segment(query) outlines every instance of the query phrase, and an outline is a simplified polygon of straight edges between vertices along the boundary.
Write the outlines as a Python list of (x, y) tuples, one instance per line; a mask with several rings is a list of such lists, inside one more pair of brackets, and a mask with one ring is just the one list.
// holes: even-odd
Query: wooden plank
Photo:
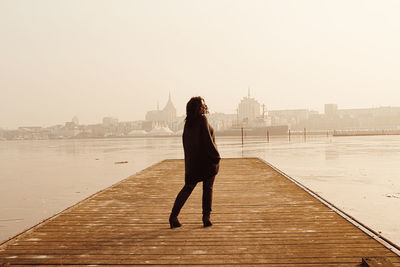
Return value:
[(370, 258), (363, 258), (362, 261), (362, 266), (367, 267), (390, 267), (394, 266), (388, 258), (378, 257), (374, 258), (368, 257)]
[(374, 259), (382, 257), (391, 262), (395, 266), (400, 266), (400, 257), (363, 232), (260, 160), (256, 159), (223, 159), (214, 187), (214, 197), (212, 218), (214, 225), (209, 228), (203, 228), (201, 221), (201, 185), (196, 188), (186, 204), (180, 216), (183, 227), (169, 230), (168, 217), (175, 197), (183, 184), (184, 165), (182, 160), (165, 160), (109, 188), (78, 204), (32, 230), (12, 240), (0, 248), (0, 262), (15, 265), (79, 265), (84, 266), (94, 264), (114, 266), (127, 265), (184, 265), (199, 266), (203, 265), (218, 266), (224, 265), (269, 266), (351, 266), (360, 265), (362, 258)]

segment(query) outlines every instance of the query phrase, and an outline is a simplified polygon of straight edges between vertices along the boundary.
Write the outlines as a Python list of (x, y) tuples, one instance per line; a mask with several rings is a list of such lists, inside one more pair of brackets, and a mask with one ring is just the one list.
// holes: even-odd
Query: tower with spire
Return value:
[(169, 124), (173, 123), (176, 119), (176, 109), (173, 104), (171, 99), (171, 95), (169, 92), (169, 96), (168, 101), (166, 105), (163, 110), (163, 114), (165, 121)]
[(248, 95), (247, 97), (243, 97), (241, 101), (238, 106), (237, 112), (238, 120), (239, 123), (246, 122), (250, 122), (254, 120), (260, 116), (260, 106), (259, 102), (250, 96), (250, 86), (248, 89)]
[(169, 93), (168, 101), (167, 102), (165, 106), (162, 110), (160, 110), (158, 100), (157, 103), (157, 110), (152, 110), (147, 112), (145, 118), (145, 120), (149, 122), (153, 122), (154, 125), (168, 125), (170, 129), (174, 129), (175, 128), (176, 120), (176, 109), (171, 99), (171, 93)]

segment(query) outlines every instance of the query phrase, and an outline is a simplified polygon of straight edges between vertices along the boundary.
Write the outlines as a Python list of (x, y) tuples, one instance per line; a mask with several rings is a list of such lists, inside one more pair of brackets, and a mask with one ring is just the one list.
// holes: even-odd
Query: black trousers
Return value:
[[(213, 186), (215, 178), (215, 176), (207, 178), (203, 182), (202, 208), (203, 214), (204, 215), (209, 215), (212, 210), (212, 200)], [(184, 186), (178, 194), (174, 203), (174, 205), (171, 212), (171, 216), (178, 216), (180, 212), (181, 209), (191, 194), (195, 187), (196, 187), (197, 183), (190, 184), (186, 182)]]

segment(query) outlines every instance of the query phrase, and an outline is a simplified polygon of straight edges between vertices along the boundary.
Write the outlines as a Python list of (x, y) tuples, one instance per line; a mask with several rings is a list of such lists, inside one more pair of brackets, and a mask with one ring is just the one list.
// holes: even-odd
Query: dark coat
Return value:
[(217, 174), (219, 169), (220, 156), (215, 143), (215, 137), (213, 129), (209, 124), (207, 119), (205, 116), (201, 116), (190, 123), (186, 122), (185, 125), (183, 135), (183, 143), (185, 159), (185, 183), (194, 183), (202, 181)]

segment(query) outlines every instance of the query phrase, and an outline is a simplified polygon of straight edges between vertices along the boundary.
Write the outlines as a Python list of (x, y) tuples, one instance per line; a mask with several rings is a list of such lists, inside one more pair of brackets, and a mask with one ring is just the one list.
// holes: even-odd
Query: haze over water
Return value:
[(335, 103), (341, 108), (367, 108), (383, 106), (399, 106), (400, 18), (400, 2), (393, 0), (378, 1), (366, 0), (327, 1), (323, 0), (251, 0), (205, 0), (201, 1), (173, 0), (137, 0), (133, 1), (79, 0), (1, 0), (0, 6), (0, 128), (13, 128), (24, 126), (49, 126), (70, 121), (75, 114), (82, 124), (99, 123), (103, 117), (112, 116), (124, 121), (143, 120), (146, 112), (166, 103), (170, 91), (179, 116), (185, 114), (185, 103), (194, 95), (204, 96), (212, 112), (234, 113), (241, 98), (247, 94), (247, 88), (251, 87), (251, 95), (270, 110), (285, 109), (311, 109), (322, 112), (325, 103)]
[[(165, 138), (96, 139), (88, 140), (0, 141), (0, 240), (4, 240), (72, 205), (90, 195), (119, 181), (161, 160), (169, 158), (183, 158), (183, 150), (180, 136)], [(286, 138), (272, 138), (268, 144), (263, 138), (246, 138), (243, 148), (239, 137), (217, 137), (217, 141), (222, 157), (259, 157), (269, 162), (322, 196), (335, 205), (397, 244), (400, 244), (400, 229), (398, 228), (400, 199), (400, 169), (398, 165), (400, 158), (400, 136), (338, 137), (309, 137), (306, 142), (300, 137), (293, 137), (290, 143)], [(175, 196), (171, 195), (171, 199), (165, 199), (172, 204)], [(121, 161), (129, 161), (125, 164), (114, 164)]]

